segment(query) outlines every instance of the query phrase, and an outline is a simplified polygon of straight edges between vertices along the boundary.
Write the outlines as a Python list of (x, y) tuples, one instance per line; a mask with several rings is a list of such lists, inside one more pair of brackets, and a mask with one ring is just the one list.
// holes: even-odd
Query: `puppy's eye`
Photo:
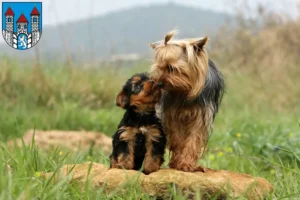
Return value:
[(169, 73), (174, 72), (174, 70), (173, 66), (169, 65), (167, 66), (167, 70)]
[(142, 90), (143, 86), (144, 85), (137, 85), (133, 86), (132, 90), (134, 93), (138, 93)]
[(142, 85), (139, 85), (135, 88), (139, 90), (142, 89)]

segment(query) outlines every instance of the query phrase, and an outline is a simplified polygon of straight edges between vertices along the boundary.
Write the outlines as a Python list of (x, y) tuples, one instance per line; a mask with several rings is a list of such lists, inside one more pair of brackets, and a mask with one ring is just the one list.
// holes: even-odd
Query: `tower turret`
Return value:
[(27, 36), (28, 32), (28, 21), (24, 14), (22, 13), (18, 19), (17, 22), (17, 32), (18, 34), (23, 33), (25, 33)]
[(6, 25), (5, 40), (9, 43), (7, 44), (12, 45), (13, 36), (14, 28), (14, 15), (15, 15), (12, 9), (10, 8), (12, 7), (8, 7), (8, 8), (5, 14), (6, 20)]
[(38, 41), (40, 37), (39, 25), (40, 21), (40, 14), (36, 7), (34, 7), (30, 15), (31, 17), (31, 23), (32, 39), (32, 46), (36, 44)]

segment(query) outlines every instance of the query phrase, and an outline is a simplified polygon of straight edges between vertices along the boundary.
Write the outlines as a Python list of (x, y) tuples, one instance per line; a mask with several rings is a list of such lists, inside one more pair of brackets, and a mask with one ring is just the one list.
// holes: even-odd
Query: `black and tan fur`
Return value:
[(161, 91), (153, 81), (148, 78), (147, 74), (144, 73), (140, 74), (136, 74), (129, 79), (123, 87), (122, 91), (117, 95), (117, 105), (127, 110), (126, 111), (118, 127), (118, 131), (113, 136), (113, 150), (110, 159), (112, 168), (121, 168), (139, 170), (144, 162), (144, 168), (143, 172), (146, 174), (157, 171), (164, 162), (164, 155), (166, 143), (166, 138), (160, 120), (156, 115), (155, 106), (161, 98)]
[(170, 167), (180, 170), (187, 171), (203, 171), (202, 167), (198, 166), (197, 162), (199, 157), (202, 156), (206, 148), (210, 131), (217, 112), (222, 99), (224, 88), (224, 81), (222, 75), (215, 65), (209, 58), (205, 46), (208, 40), (208, 37), (200, 38), (194, 38), (178, 40), (171, 40), (175, 32), (171, 30), (166, 36), (164, 41), (154, 43), (150, 45), (155, 50), (155, 59), (150, 71), (150, 77), (158, 83), (163, 90), (163, 97), (160, 105), (164, 129), (168, 139), (168, 146), (172, 154), (170, 163)]

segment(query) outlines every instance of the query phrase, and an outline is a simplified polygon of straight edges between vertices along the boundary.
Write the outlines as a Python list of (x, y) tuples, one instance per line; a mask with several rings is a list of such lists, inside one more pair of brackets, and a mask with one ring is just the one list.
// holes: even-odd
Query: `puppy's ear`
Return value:
[(194, 46), (195, 51), (198, 51), (204, 48), (204, 47), (207, 43), (209, 39), (207, 36), (203, 38), (201, 38), (191, 42), (190, 44)]
[(116, 101), (116, 105), (125, 109), (128, 107), (130, 103), (129, 96), (123, 89), (117, 96)]

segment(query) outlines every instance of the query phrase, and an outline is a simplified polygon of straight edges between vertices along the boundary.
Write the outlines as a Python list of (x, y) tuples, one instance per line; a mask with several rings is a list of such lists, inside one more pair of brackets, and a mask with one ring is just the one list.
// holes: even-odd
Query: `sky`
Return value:
[[(234, 7), (239, 4), (246, 0), (44, 0), (40, 1), (34, 0), (28, 0), (34, 2), (43, 2), (43, 25), (53, 25), (70, 21), (75, 21), (79, 19), (92, 17), (98, 15), (100, 15), (114, 11), (129, 8), (135, 6), (143, 6), (151, 4), (155, 4), (171, 2), (178, 3), (194, 7), (198, 7), (211, 10), (230, 13), (234, 11)], [(295, 14), (297, 11), (297, 4), (300, 0), (248, 0), (249, 6), (253, 8), (260, 4), (266, 5), (269, 9), (274, 10), (288, 14)], [(7, 0), (4, 2), (24, 2), (24, 0)]]

